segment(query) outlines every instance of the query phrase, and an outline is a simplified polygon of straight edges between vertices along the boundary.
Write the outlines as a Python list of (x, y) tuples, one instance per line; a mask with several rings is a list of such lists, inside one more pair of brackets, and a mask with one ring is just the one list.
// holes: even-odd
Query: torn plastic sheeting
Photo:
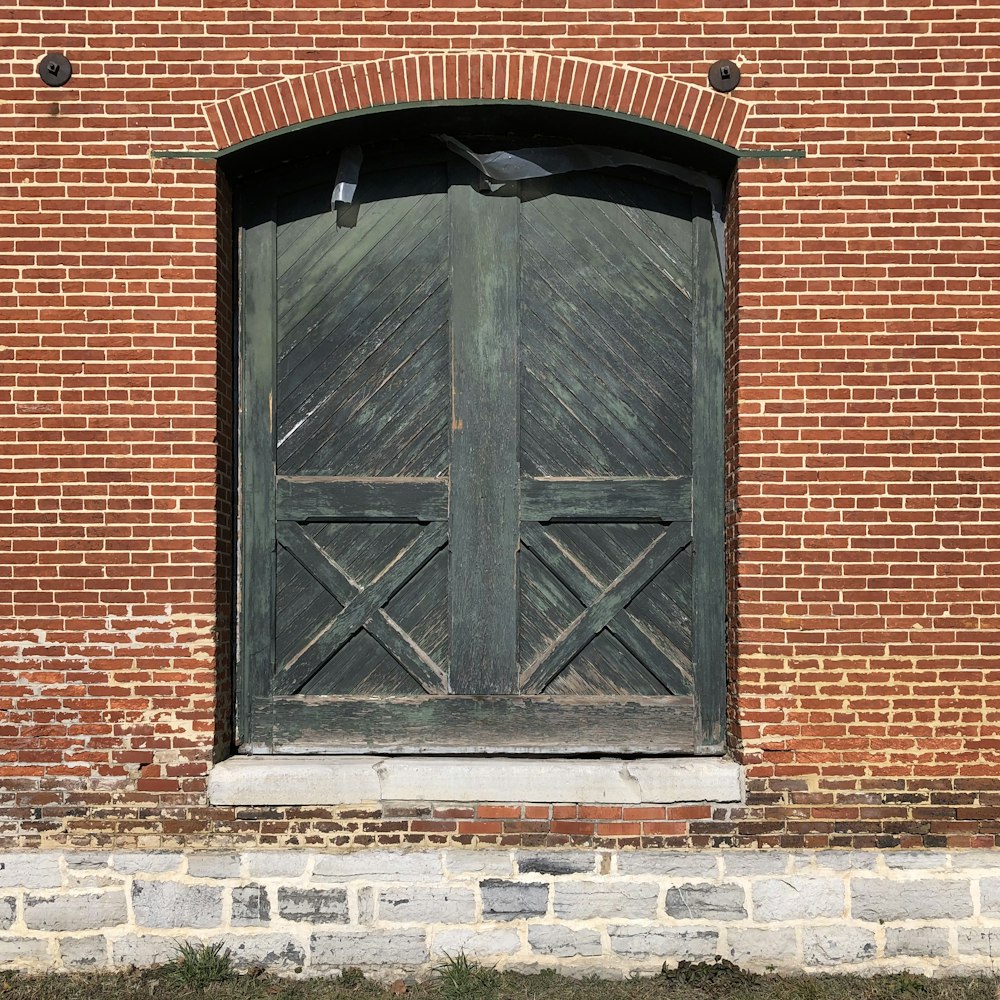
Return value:
[(649, 170), (708, 191), (711, 201), (713, 230), (721, 271), (725, 276), (725, 252), (724, 229), (721, 211), (723, 196), (721, 183), (715, 178), (704, 173), (667, 163), (645, 155), (603, 146), (578, 144), (558, 147), (538, 147), (478, 154), (453, 137), (440, 134), (439, 139), (451, 150), (478, 168), (494, 188), (505, 183), (571, 172), (625, 166), (633, 166)]
[(360, 146), (347, 146), (341, 151), (335, 183), (331, 199), (331, 208), (335, 208), (338, 203), (351, 204), (355, 196), (358, 183), (360, 170), (363, 159), (363, 152)]

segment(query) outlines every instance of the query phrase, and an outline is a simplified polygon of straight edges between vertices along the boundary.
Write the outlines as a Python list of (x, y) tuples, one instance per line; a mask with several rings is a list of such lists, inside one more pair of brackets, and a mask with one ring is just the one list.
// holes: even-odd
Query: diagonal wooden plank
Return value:
[[(275, 693), (294, 694), (347, 641), (377, 615), (383, 607), (447, 542), (447, 524), (435, 523), (425, 528), (411, 545), (366, 588), (357, 592), (334, 619), (310, 640), (275, 676)], [(293, 547), (290, 551), (298, 558), (300, 549), (305, 557), (311, 559), (319, 572), (325, 572), (317, 561), (300, 545), (290, 523), (283, 522), (281, 536), (282, 544), (288, 539)], [(425, 663), (421, 674), (429, 676)], [(437, 684), (439, 679), (435, 677), (431, 683)], [(328, 569), (327, 576), (334, 575)]]
[(667, 563), (691, 542), (691, 526), (689, 522), (675, 522), (640, 554), (554, 641), (549, 647), (520, 672), (520, 690), (525, 693), (540, 693), (598, 631), (604, 628)]
[[(643, 623), (626, 608), (605, 626), (652, 675), (674, 694), (686, 695), (691, 693), (690, 661), (671, 640), (669, 648), (665, 648), (653, 641), (643, 628)], [(521, 525), (521, 540), (536, 556), (583, 605), (589, 605), (601, 596), (602, 586), (574, 556), (571, 552), (546, 533), (540, 524), (526, 522)]]
[[(363, 626), (427, 693), (445, 693), (447, 689), (447, 676), (421, 647), (392, 620), (383, 608), (379, 608), (375, 616)], [(346, 608), (361, 590), (340, 565), (296, 524), (285, 522), (278, 525), (278, 541)]]

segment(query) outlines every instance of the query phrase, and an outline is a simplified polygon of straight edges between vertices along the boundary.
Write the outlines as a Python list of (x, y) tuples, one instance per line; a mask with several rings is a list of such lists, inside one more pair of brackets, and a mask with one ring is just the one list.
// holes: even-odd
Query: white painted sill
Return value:
[(554, 759), (456, 757), (444, 758), (339, 756), (236, 756), (214, 766), (209, 775), (208, 796), (212, 805), (263, 806), (317, 806), (381, 804), (391, 802), (479, 803), (483, 802), (620, 804), (741, 803), (744, 795), (743, 768), (724, 758)]

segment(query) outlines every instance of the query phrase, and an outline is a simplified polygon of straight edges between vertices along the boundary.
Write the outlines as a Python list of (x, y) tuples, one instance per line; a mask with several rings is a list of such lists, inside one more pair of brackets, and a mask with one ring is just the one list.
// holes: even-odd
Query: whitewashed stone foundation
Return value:
[(459, 953), (502, 968), (532, 969), (554, 967), (568, 974), (625, 975), (720, 955), (750, 969), (864, 972), (911, 970), (934, 975), (1000, 972), (1000, 851), (883, 852), (496, 850), (371, 850), (338, 854), (288, 850), (238, 853), (0, 853), (0, 967), (41, 970), (145, 966), (172, 960), (180, 942), (224, 942), (242, 967), (262, 966), (287, 974), (326, 975), (351, 965), (383, 974), (427, 975), (438, 962)]

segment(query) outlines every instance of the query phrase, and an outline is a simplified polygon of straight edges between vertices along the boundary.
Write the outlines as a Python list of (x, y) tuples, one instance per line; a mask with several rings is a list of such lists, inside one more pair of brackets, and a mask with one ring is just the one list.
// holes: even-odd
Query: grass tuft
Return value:
[(224, 948), (222, 943), (197, 945), (185, 942), (179, 945), (177, 956), (173, 964), (166, 968), (166, 977), (178, 984), (197, 989), (203, 988), (211, 984), (222, 983), (232, 980), (237, 976), (232, 964), (230, 950)]
[(447, 960), (437, 971), (438, 995), (444, 1000), (495, 1000), (499, 997), (502, 975), (494, 967), (484, 967), (468, 960), (465, 954), (461, 953), (453, 957), (449, 956)]

